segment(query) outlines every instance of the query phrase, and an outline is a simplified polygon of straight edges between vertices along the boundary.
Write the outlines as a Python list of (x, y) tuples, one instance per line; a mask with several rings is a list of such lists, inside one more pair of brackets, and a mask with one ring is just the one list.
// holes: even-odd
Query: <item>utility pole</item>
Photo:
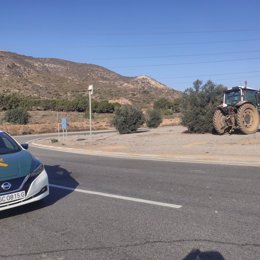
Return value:
[(89, 97), (89, 117), (90, 127), (89, 125), (90, 129), (90, 137), (92, 137), (92, 112), (91, 101), (91, 97), (93, 93), (93, 85), (89, 85), (88, 89)]

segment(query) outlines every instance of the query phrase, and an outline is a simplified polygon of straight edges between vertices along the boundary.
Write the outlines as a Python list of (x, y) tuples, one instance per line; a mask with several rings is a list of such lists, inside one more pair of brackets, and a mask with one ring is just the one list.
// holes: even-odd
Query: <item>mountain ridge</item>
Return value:
[(181, 93), (171, 88), (148, 76), (143, 75), (134, 77), (123, 76), (115, 72), (98, 65), (82, 63), (53, 58), (38, 58), (5, 51), (0, 51), (0, 89), (1, 93), (20, 93), (26, 96), (30, 96), (44, 99), (65, 98), (71, 99), (78, 96), (87, 95), (87, 89), (89, 85), (94, 85), (94, 93), (93, 98), (100, 100), (124, 100), (124, 102), (136, 105), (140, 107), (148, 107), (152, 105), (154, 101), (162, 97), (173, 99), (179, 97)]

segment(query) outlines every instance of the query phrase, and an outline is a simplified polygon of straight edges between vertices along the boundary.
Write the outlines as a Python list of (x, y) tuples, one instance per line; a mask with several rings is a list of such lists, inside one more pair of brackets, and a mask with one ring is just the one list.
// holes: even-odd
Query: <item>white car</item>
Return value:
[(49, 194), (49, 186), (48, 177), (42, 162), (36, 158), (28, 151), (28, 144), (20, 144), (4, 131), (0, 131), (0, 211), (31, 203), (42, 199)]

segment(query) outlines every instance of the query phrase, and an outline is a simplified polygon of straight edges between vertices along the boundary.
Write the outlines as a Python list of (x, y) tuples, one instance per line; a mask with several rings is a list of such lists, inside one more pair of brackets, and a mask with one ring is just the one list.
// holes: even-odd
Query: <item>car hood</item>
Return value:
[(34, 158), (28, 151), (24, 150), (23, 150), (16, 153), (10, 154), (0, 155), (0, 181), (2, 181), (16, 178), (25, 176), (30, 173), (31, 166), (34, 159)]

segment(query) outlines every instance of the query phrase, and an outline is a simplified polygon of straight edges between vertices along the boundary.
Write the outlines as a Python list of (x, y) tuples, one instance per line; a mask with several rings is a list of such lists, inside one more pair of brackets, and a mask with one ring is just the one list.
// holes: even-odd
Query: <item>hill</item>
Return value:
[(78, 96), (87, 95), (87, 89), (90, 84), (94, 84), (94, 99), (99, 100), (103, 99), (123, 103), (131, 103), (141, 107), (148, 107), (156, 100), (161, 97), (165, 97), (173, 99), (180, 96), (180, 92), (170, 88), (163, 84), (147, 76), (127, 77), (118, 74), (103, 67), (92, 64), (83, 64), (59, 59), (43, 58), (37, 58), (21, 55), (15, 53), (0, 51), (0, 93), (21, 93), (27, 96), (39, 97), (43, 99), (62, 98), (66, 98), (71, 99)]

